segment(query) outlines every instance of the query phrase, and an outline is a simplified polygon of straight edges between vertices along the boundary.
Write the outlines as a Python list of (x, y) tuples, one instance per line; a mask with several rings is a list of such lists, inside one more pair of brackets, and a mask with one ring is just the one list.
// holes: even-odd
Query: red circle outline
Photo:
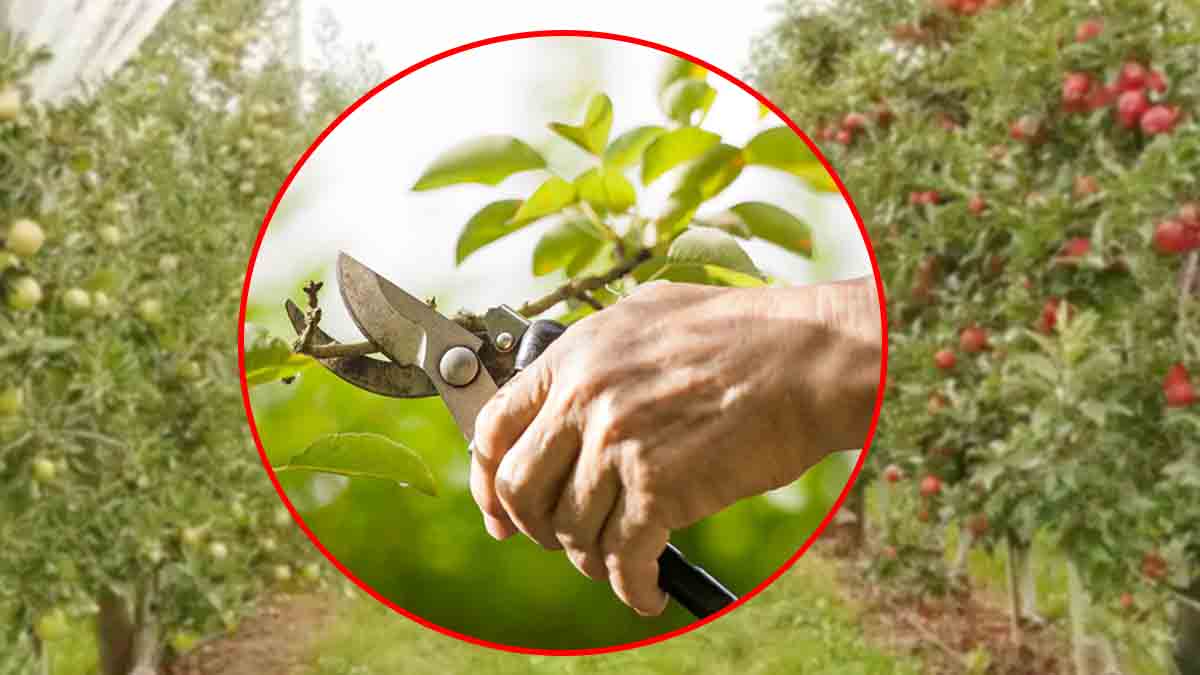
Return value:
[[(238, 358), (240, 383), (249, 426), (263, 465), (276, 491), (293, 518), (312, 543), (345, 577), (382, 604), (425, 627), (472, 644), (512, 653), (552, 656), (580, 656), (612, 653), (654, 644), (689, 632), (707, 624), (743, 605), (784, 574), (812, 545), (827, 527), (843, 504), (862, 470), (877, 428), (886, 386), (888, 330), (885, 293), (874, 250), (860, 214), (841, 178), (813, 141), (779, 108), (742, 80), (695, 56), (656, 42), (616, 33), (582, 30), (553, 29), (510, 33), (470, 42), (431, 56), (386, 79), (359, 98), (333, 120), (304, 152), (286, 177), (265, 215), (249, 258), (238, 317)], [(327, 550), (300, 516), (288, 498), (270, 464), (255, 423), (245, 371), (245, 323), (250, 283), (255, 263), (267, 229), (284, 195), (297, 174), (318, 146), (352, 113), (385, 88), (413, 72), (453, 55), (492, 44), (537, 37), (580, 37), (606, 39), (647, 47), (690, 61), (736, 85), (774, 113), (805, 142), (831, 176), (848, 205), (861, 233), (872, 265), (879, 302), (883, 345), (878, 393), (869, 430), (858, 460), (844, 488), (830, 511), (796, 553), (769, 577), (722, 611), (672, 631), (633, 642), (587, 649), (539, 649), (501, 644), (469, 636), (431, 622), (395, 604), (359, 579)]]

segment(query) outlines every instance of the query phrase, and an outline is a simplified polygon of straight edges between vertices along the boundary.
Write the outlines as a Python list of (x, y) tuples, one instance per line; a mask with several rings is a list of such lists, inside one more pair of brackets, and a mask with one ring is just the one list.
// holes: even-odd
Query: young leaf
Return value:
[(604, 157), (604, 164), (609, 168), (618, 170), (623, 169), (638, 162), (648, 146), (660, 137), (666, 131), (663, 127), (651, 125), (637, 127), (625, 132), (611, 142), (605, 152)]
[(557, 176), (552, 176), (539, 187), (528, 199), (523, 202), (512, 218), (510, 225), (524, 225), (546, 216), (556, 213), (565, 207), (575, 202), (577, 198), (577, 191), (571, 183)]
[(572, 142), (586, 151), (597, 156), (603, 151), (608, 139), (613, 119), (612, 103), (608, 96), (602, 93), (592, 96), (583, 125), (575, 126), (555, 122), (549, 125), (554, 132)]
[(716, 228), (704, 227), (691, 227), (673, 241), (667, 253), (667, 262), (673, 265), (711, 265), (761, 279), (763, 276), (751, 259), (732, 236)]
[(669, 56), (658, 78), (657, 91), (661, 96), (663, 91), (679, 80), (686, 79), (699, 80), (703, 81), (707, 77), (707, 72), (703, 67), (688, 60), (676, 57)]
[(642, 184), (649, 185), (660, 176), (676, 166), (696, 158), (719, 143), (721, 137), (717, 134), (694, 127), (683, 127), (663, 134), (647, 146), (643, 154), (642, 169)]
[[(692, 79), (679, 79), (661, 92), (659, 100), (660, 109), (669, 118), (678, 123), (690, 126), (702, 122), (704, 117), (715, 100), (717, 91), (704, 81)], [(699, 120), (694, 118), (699, 112)]]
[(536, 245), (533, 255), (533, 275), (540, 276), (565, 268), (578, 270), (592, 260), (604, 244), (591, 234), (586, 224), (568, 220), (559, 223), (545, 233)]
[(295, 375), (316, 362), (309, 357), (293, 353), (290, 345), (282, 339), (274, 336), (261, 327), (251, 324), (246, 324), (246, 343), (244, 364), (248, 386), (255, 386), (277, 381)]
[(402, 487), (410, 487), (430, 496), (436, 496), (437, 488), (430, 469), (414, 451), (381, 435), (369, 433), (337, 433), (321, 437), (299, 454), (282, 466), (275, 467), (276, 472), (301, 471), (335, 474), (355, 478), (369, 478), (394, 482)]
[(752, 287), (763, 286), (766, 282), (757, 276), (736, 271), (715, 265), (670, 262), (667, 256), (657, 256), (641, 264), (633, 271), (632, 276), (640, 283), (652, 280), (664, 280), (674, 282), (739, 287)]
[(718, 144), (707, 151), (686, 170), (672, 196), (684, 201), (689, 201), (698, 204), (717, 195), (738, 177), (746, 163), (742, 152), (739, 148), (726, 144)]
[(599, 167), (588, 170), (575, 179), (575, 184), (579, 197), (601, 212), (621, 213), (632, 207), (637, 201), (636, 190), (620, 171)]
[(456, 264), (461, 264), (469, 255), (482, 247), (518, 230), (524, 225), (510, 222), (523, 201), (514, 199), (494, 202), (485, 206), (470, 218), (459, 237), (456, 248)]
[(777, 206), (762, 202), (743, 202), (730, 208), (730, 212), (739, 219), (753, 236), (769, 241), (792, 252), (811, 257), (813, 253), (813, 238), (810, 226), (787, 211)]
[(528, 170), (544, 168), (546, 164), (540, 154), (522, 141), (511, 136), (491, 135), (464, 142), (441, 154), (425, 171), (413, 186), (412, 190), (428, 190), (461, 183), (476, 183), (496, 185), (512, 174)]
[(744, 150), (746, 164), (765, 166), (785, 171), (804, 179), (813, 189), (829, 192), (838, 192), (837, 187), (829, 173), (801, 138), (787, 126), (771, 128), (757, 134), (746, 146)]

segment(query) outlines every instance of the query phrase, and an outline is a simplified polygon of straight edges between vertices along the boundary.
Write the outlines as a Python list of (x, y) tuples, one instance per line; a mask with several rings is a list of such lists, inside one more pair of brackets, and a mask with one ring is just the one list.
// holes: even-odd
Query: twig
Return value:
[(517, 310), (519, 314), (528, 317), (539, 315), (560, 302), (572, 297), (579, 297), (583, 294), (599, 289), (631, 273), (637, 266), (651, 258), (653, 252), (649, 249), (640, 249), (636, 255), (610, 270), (605, 274), (581, 278), (571, 281), (544, 297), (525, 304)]
[(948, 655), (965, 668), (969, 666), (967, 659), (939, 638), (919, 620), (910, 615), (908, 612), (902, 612), (900, 615), (903, 620), (915, 629), (927, 640), (941, 649)]
[(303, 350), (296, 351), (316, 358), (343, 358), (363, 356), (380, 352), (373, 342), (363, 341), (352, 343), (330, 343), (322, 345), (313, 345)]
[(581, 292), (576, 296), (582, 301), (596, 311), (602, 310), (604, 306), (590, 294), (586, 292)]

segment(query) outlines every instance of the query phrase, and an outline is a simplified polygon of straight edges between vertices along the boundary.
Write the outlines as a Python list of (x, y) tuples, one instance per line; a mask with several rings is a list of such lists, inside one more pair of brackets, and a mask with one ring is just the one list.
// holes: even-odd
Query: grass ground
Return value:
[(716, 622), (685, 635), (648, 647), (608, 655), (574, 658), (528, 656), (498, 652), (445, 637), (398, 616), (370, 600), (342, 602), (330, 630), (311, 648), (313, 666), (306, 675), (369, 675), (397, 673), (421, 673), (558, 674), (562, 673), (683, 674), (690, 673), (751, 675), (781, 673), (883, 675), (905, 675), (923, 672), (917, 660), (886, 654), (866, 642), (854, 608), (837, 595), (834, 563), (812, 555), (803, 557), (791, 571), (748, 604)]

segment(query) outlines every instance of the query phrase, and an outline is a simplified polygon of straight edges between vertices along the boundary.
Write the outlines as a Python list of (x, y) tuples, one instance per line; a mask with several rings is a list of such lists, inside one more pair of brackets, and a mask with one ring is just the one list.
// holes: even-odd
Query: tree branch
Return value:
[(578, 279), (570, 281), (546, 296), (537, 300), (527, 303), (519, 308), (517, 312), (526, 317), (532, 317), (544, 312), (560, 302), (572, 297), (581, 298), (591, 291), (597, 290), (631, 273), (639, 265), (649, 259), (653, 255), (650, 249), (640, 249), (636, 255), (603, 274)]
[(322, 345), (312, 345), (305, 349), (296, 351), (298, 353), (305, 354), (319, 359), (324, 358), (342, 358), (363, 356), (380, 352), (373, 342), (363, 341), (352, 343), (330, 343)]

